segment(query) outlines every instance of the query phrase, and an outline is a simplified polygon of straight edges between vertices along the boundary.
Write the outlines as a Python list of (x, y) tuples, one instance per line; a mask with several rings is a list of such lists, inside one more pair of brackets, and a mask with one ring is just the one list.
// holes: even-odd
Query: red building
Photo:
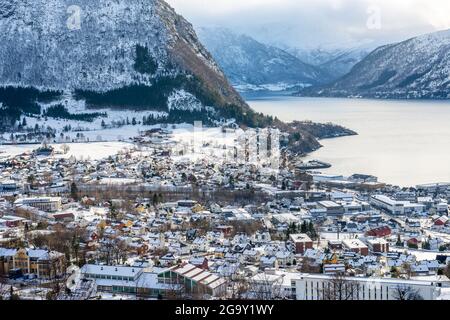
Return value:
[(344, 239), (343, 242), (344, 248), (345, 248), (350, 251), (366, 256), (368, 255), (369, 251), (369, 250), (368, 246), (364, 244), (361, 240), (357, 239)]
[(435, 220), (434, 223), (435, 226), (443, 226), (447, 224), (449, 220), (450, 219), (446, 216), (441, 216), (441, 217)]
[(307, 234), (291, 234), (290, 236), (290, 240), (294, 243), (295, 249), (295, 253), (298, 254), (303, 254), (306, 250), (307, 249), (311, 249), (313, 246), (313, 242)]
[(392, 231), (391, 230), (388, 226), (381, 226), (383, 227), (378, 227), (370, 230), (366, 232), (366, 236), (379, 237), (385, 237), (391, 235)]
[(233, 226), (218, 226), (213, 230), (217, 232), (222, 232), (224, 236), (225, 237), (229, 237), (231, 236), (234, 229)]

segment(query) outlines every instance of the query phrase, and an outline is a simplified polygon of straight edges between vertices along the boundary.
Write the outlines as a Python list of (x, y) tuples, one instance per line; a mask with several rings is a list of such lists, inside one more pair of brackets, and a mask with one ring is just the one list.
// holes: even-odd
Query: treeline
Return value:
[(211, 90), (208, 90), (201, 80), (196, 77), (183, 74), (175, 76), (165, 76), (154, 79), (150, 85), (132, 85), (104, 92), (98, 92), (87, 90), (76, 90), (75, 95), (76, 99), (82, 99), (86, 100), (87, 104), (92, 107), (115, 107), (130, 108), (136, 110), (149, 110), (168, 111), (168, 97), (172, 94), (174, 90), (184, 90), (195, 96), (202, 104), (206, 106), (225, 107), (219, 96)]
[(106, 117), (106, 113), (97, 113), (99, 112), (91, 113), (84, 113), (74, 114), (69, 112), (64, 106), (59, 104), (48, 108), (44, 114), (45, 116), (55, 118), (73, 120), (91, 122), (95, 120), (96, 118), (101, 117)]
[(20, 119), (20, 116), (24, 114), (35, 115), (40, 115), (41, 109), (38, 103), (42, 103), (52, 101), (60, 97), (62, 93), (58, 91), (47, 90), (45, 91), (41, 91), (35, 88), (5, 87), (0, 89), (0, 103), (2, 104), (2, 108), (0, 108), (0, 131), (4, 131), (14, 126), (15, 122)]
[(249, 108), (248, 110), (243, 110), (243, 108), (235, 105), (227, 105), (227, 106), (218, 110), (220, 116), (226, 119), (234, 118), (238, 124), (242, 124), (249, 127), (258, 128), (262, 128), (274, 125), (276, 123), (275, 119), (271, 116), (267, 116), (261, 113), (258, 113)]
[(174, 109), (169, 112), (167, 116), (161, 117), (149, 115), (148, 117), (144, 116), (142, 121), (143, 125), (153, 125), (163, 123), (181, 123), (185, 122), (188, 123), (192, 123), (196, 121), (201, 121), (205, 125), (212, 125), (213, 123), (214, 115), (206, 111), (198, 111), (180, 110)]

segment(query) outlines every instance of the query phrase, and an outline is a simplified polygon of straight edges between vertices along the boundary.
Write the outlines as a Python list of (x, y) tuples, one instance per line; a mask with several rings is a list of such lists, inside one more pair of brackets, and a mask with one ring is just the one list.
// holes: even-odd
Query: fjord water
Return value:
[(284, 121), (307, 120), (318, 122), (331, 122), (345, 126), (357, 132), (358, 136), (322, 140), (321, 143), (324, 147), (306, 157), (306, 160), (317, 159), (332, 163), (332, 168), (321, 171), (325, 173), (349, 175), (356, 173), (376, 175), (380, 181), (401, 186), (413, 186), (424, 183), (441, 182), (450, 182), (450, 101), (432, 101), (428, 100), (414, 101), (321, 98), (310, 98), (283, 96), (253, 96), (247, 98), (248, 102), (256, 111), (275, 116)]

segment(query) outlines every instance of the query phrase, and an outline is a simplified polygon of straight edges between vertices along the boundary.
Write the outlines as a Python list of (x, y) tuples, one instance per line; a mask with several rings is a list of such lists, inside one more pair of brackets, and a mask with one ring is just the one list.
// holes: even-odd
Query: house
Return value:
[(323, 274), (332, 274), (341, 273), (345, 273), (346, 269), (344, 264), (324, 264), (323, 267)]
[(442, 216), (440, 217), (434, 221), (434, 226), (439, 227), (445, 226), (449, 221), (449, 218), (446, 216)]
[(174, 265), (178, 262), (179, 258), (179, 256), (173, 253), (168, 253), (162, 257), (159, 258), (159, 260), (161, 264), (161, 266), (166, 267), (168, 267)]
[(65, 271), (65, 255), (58, 252), (39, 249), (22, 248), (20, 249), (12, 249), (0, 248), (0, 274), (7, 277), (12, 272), (16, 273), (20, 270), (20, 274), (33, 274), (42, 279), (51, 279), (57, 276), (61, 276)]
[(69, 212), (66, 212), (62, 213), (56, 213), (52, 215), (52, 216), (55, 221), (59, 221), (66, 222), (74, 221), (75, 217), (75, 216), (73, 213)]
[(417, 248), (420, 242), (416, 237), (413, 237), (409, 239), (408, 238), (407, 243), (408, 247), (412, 247)]
[(224, 225), (220, 225), (220, 226), (215, 227), (214, 231), (223, 233), (224, 237), (229, 237), (231, 236), (234, 229), (233, 226)]
[(278, 266), (277, 260), (275, 256), (271, 255), (267, 255), (260, 258), (260, 266), (262, 269), (269, 268), (274, 268)]
[(205, 257), (192, 257), (189, 261), (189, 263), (199, 268), (204, 270), (208, 270), (208, 262), (209, 262), (207, 258)]
[(24, 218), (15, 216), (8, 216), (6, 215), (0, 218), (0, 226), (3, 226), (1, 225), (11, 228), (17, 227), (22, 226), (25, 220)]

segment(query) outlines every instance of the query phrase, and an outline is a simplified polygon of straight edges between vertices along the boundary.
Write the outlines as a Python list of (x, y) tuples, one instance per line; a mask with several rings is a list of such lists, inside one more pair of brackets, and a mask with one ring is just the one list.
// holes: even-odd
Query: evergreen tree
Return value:
[(400, 234), (398, 234), (397, 239), (396, 246), (403, 246), (403, 244), (401, 240)]
[(157, 194), (155, 193), (153, 196), (152, 202), (154, 206), (158, 205), (159, 201), (159, 198)]
[(307, 233), (308, 230), (307, 229), (306, 221), (303, 221), (301, 225), (301, 233)]
[(77, 186), (75, 182), (72, 182), (71, 187), (70, 194), (71, 192), (71, 197), (75, 200), (77, 201), (78, 199), (78, 190)]

